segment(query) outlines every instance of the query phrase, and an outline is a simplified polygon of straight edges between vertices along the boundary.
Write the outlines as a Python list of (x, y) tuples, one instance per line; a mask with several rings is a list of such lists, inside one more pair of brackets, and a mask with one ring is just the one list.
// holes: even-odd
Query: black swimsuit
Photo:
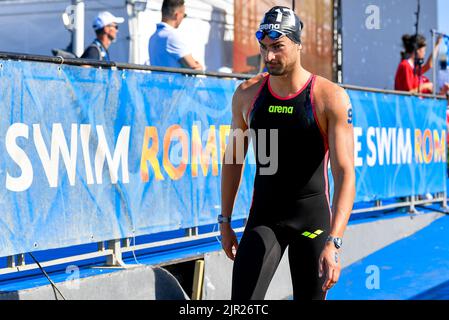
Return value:
[[(248, 111), (248, 122), (254, 133), (254, 142), (257, 170), (254, 185), (253, 199), (247, 224), (237, 252), (233, 270), (232, 300), (264, 299), (268, 287), (287, 246), (289, 246), (289, 261), (293, 285), (293, 299), (325, 299), (325, 294), (321, 288), (326, 277), (318, 278), (318, 261), (330, 229), (332, 216), (329, 204), (328, 178), (327, 174), (328, 162), (328, 147), (327, 138), (318, 123), (312, 95), (315, 76), (311, 76), (305, 85), (297, 94), (284, 98), (278, 96), (272, 91), (267, 75), (254, 101), (253, 108)], [(268, 155), (272, 141), (266, 137), (270, 137), (269, 130), (278, 129), (278, 163), (276, 172), (268, 175), (262, 171), (273, 166), (258, 155), (262, 140), (269, 141), (261, 154)]]

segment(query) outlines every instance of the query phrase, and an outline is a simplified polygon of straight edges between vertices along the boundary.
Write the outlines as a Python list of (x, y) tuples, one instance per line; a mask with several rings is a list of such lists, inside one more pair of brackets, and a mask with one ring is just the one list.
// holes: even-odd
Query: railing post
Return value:
[(98, 242), (97, 244), (98, 248), (98, 251), (103, 252), (101, 251), (105, 251), (106, 247), (105, 249), (105, 244), (102, 240), (102, 242)]
[(124, 264), (122, 260), (121, 245), (121, 241), (119, 240), (109, 240), (111, 241), (107, 241), (107, 249), (113, 250), (112, 254), (107, 256), (106, 266), (124, 266)]
[(131, 238), (124, 238), (123, 240), (122, 238), (122, 242), (121, 246), (124, 248), (127, 248), (131, 246)]
[(25, 266), (25, 254), (20, 254), (18, 255), (17, 256), (17, 265), (18, 267), (22, 267)]
[(12, 256), (8, 256), (7, 259), (7, 267), (10, 268), (15, 268), (16, 266), (15, 257), (13, 254)]
[(189, 237), (195, 236), (198, 235), (198, 227), (190, 227), (192, 228), (187, 228), (186, 231), (186, 236)]
[[(432, 80), (434, 85), (432, 94), (434, 95), (434, 98), (436, 98), (439, 90), (437, 83), (437, 63), (438, 51), (435, 55), (432, 50), (432, 61), (433, 65), (432, 76)], [(431, 30), (432, 38), (432, 48), (434, 48), (436, 44), (436, 30), (434, 29)]]
[(419, 212), (416, 210), (415, 203), (415, 196), (413, 195), (411, 196), (410, 197), (410, 202), (409, 213), (411, 214), (415, 214)]
[(447, 191), (445, 188), (445, 191), (443, 193), (443, 198), (442, 205), (443, 209), (448, 209), (447, 202)]

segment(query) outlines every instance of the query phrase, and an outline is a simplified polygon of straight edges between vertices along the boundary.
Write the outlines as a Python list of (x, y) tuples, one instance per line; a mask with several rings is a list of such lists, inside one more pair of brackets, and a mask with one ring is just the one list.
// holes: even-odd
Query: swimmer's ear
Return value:
[(297, 45), (298, 51), (302, 50), (303, 48), (301, 43)]

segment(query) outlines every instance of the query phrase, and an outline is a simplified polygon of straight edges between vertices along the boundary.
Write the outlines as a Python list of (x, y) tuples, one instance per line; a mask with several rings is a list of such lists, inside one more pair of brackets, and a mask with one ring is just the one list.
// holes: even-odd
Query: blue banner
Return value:
[(446, 101), (440, 100), (390, 94), (364, 92), (348, 90), (353, 108), (356, 176), (356, 202), (441, 192), (445, 191), (446, 173)]
[[(220, 189), (221, 161), (230, 132), (232, 95), (240, 82), (236, 80), (194, 77), (177, 74), (108, 70), (26, 62), (2, 61), (0, 67), (0, 182), (3, 186), (0, 190), (0, 257), (15, 254), (142, 235), (215, 223), (221, 208)], [(357, 201), (363, 201), (444, 191), (446, 162), (445, 106), (444, 101), (355, 91), (349, 90), (353, 106), (357, 184)], [(251, 201), (255, 169), (253, 150), (251, 146), (233, 215), (234, 219), (247, 217)]]
[[(239, 81), (192, 77), (176, 74), (107, 70), (24, 62), (3, 61), (0, 71), (0, 108), (2, 116), (0, 120), (0, 180), (3, 185), (0, 192), (1, 209), (0, 222), (0, 256), (134, 236), (215, 223), (221, 209), (220, 186), (221, 160), (229, 133), (231, 120), (231, 99)], [(236, 219), (246, 217), (251, 201), (254, 169), (253, 165), (246, 167), (234, 213)]]

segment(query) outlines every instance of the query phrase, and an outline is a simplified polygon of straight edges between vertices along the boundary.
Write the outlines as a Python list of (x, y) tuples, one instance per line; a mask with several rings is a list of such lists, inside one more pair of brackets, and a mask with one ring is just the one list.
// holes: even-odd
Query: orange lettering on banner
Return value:
[(226, 125), (222, 125), (219, 130), (220, 142), (220, 158), (222, 162), (223, 160), (226, 148), (226, 137), (228, 137), (230, 133), (231, 127), (232, 126)]
[(216, 137), (216, 130), (214, 125), (210, 126), (206, 146), (204, 150), (203, 150), (201, 137), (200, 136), (198, 126), (194, 125), (192, 128), (192, 156), (191, 161), (192, 173), (192, 177), (198, 177), (198, 164), (200, 163), (202, 171), (204, 176), (207, 176), (211, 162), (212, 162), (212, 176), (218, 176), (218, 159)]
[(423, 142), (424, 163), (429, 164), (432, 162), (433, 156), (433, 149), (434, 149), (432, 133), (430, 129), (426, 129), (424, 133)]
[[(143, 182), (149, 182), (148, 161), (149, 161), (154, 171), (156, 180), (164, 180), (157, 157), (159, 146), (158, 132), (156, 127), (145, 127), (144, 139), (142, 148), (141, 163), (141, 178)], [(148, 148), (149, 141), (152, 140), (151, 148)]]
[(434, 156), (434, 160), (436, 163), (441, 162), (445, 162), (446, 160), (446, 154), (445, 145), (446, 145), (445, 136), (446, 134), (444, 130), (441, 135), (441, 140), (437, 130), (433, 130), (434, 138), (434, 143), (435, 147)]
[(415, 159), (416, 163), (421, 163), (423, 162), (422, 147), (422, 133), (420, 129), (415, 129)]
[[(165, 170), (169, 176), (173, 180), (179, 180), (183, 176), (185, 172), (187, 167), (189, 154), (188, 152), (189, 144), (188, 137), (184, 130), (178, 125), (174, 125), (166, 130), (164, 141), (164, 146), (163, 165)], [(169, 155), (171, 141), (178, 136), (181, 143), (182, 155), (181, 162), (178, 167), (175, 167), (170, 160)]]

